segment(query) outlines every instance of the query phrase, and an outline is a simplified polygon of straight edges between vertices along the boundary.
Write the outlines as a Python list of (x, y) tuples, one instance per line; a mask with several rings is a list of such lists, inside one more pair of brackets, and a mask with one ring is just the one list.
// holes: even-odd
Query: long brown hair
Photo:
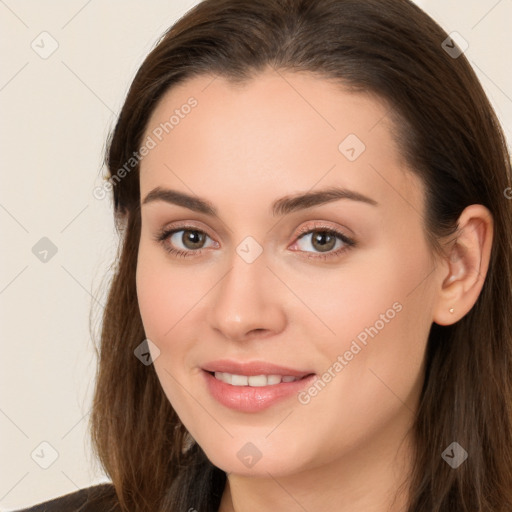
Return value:
[[(409, 0), (204, 0), (167, 31), (143, 63), (135, 77), (108, 144), (106, 162), (112, 179), (140, 147), (148, 120), (158, 101), (171, 87), (193, 77), (206, 74), (222, 76), (238, 82), (249, 80), (269, 66), (279, 70), (312, 72), (351, 89), (372, 92), (390, 104), (400, 148), (411, 169), (425, 182), (427, 201), (426, 232), (433, 248), (439, 239), (456, 231), (458, 218), (467, 205), (484, 204), (494, 217), (494, 238), (489, 270), (478, 300), (470, 312), (453, 326), (432, 325), (427, 347), (425, 379), (414, 429), (416, 445), (414, 469), (409, 484), (409, 512), (503, 512), (512, 510), (512, 204), (505, 192), (511, 184), (511, 167), (505, 139), (494, 112), (472, 68), (463, 54), (456, 58), (441, 46), (448, 36), (440, 26)], [(135, 278), (141, 221), (138, 164), (112, 184), (116, 223), (121, 237), (117, 264), (103, 316), (98, 371), (90, 425), (94, 450), (113, 483), (120, 509), (127, 512), (158, 511), (217, 511), (226, 480), (225, 472), (213, 466), (197, 443), (186, 451), (187, 433), (162, 390), (153, 367), (142, 365), (133, 352), (145, 337), (137, 301)], [(455, 470), (442, 459), (441, 453), (455, 440), (469, 453), (469, 459)]]

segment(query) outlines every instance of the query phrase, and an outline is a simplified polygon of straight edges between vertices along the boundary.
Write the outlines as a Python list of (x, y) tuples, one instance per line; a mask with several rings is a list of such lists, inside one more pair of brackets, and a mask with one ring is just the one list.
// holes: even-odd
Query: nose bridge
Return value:
[(267, 260), (261, 246), (252, 237), (247, 237), (236, 248), (230, 260), (230, 269), (221, 280), (216, 288), (210, 313), (210, 325), (223, 333), (223, 335), (231, 339), (242, 339), (253, 330), (278, 331), (282, 329), (285, 321), (284, 312), (281, 308), (277, 291), (278, 284), (272, 273), (267, 267)]

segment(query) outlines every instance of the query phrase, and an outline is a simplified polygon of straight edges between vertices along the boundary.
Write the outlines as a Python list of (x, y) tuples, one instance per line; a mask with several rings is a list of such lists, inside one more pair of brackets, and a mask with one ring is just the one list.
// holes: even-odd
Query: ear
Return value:
[(438, 297), (433, 312), (433, 321), (440, 325), (451, 325), (459, 320), (468, 313), (477, 300), (483, 286), (489, 265), (493, 236), (493, 222), (492, 215), (488, 209), (482, 205), (475, 204), (467, 207), (462, 213), (458, 221), (458, 228), (455, 235), (456, 239), (447, 244), (447, 251), (440, 264), (441, 280)]

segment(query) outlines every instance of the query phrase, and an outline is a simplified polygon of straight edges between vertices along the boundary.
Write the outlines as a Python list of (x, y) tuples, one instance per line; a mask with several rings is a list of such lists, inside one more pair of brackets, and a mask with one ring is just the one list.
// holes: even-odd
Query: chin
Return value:
[(298, 458), (297, 450), (295, 446), (282, 447), (277, 450), (268, 440), (264, 441), (264, 435), (260, 441), (243, 441), (231, 439), (222, 445), (217, 442), (214, 446), (201, 446), (210, 461), (217, 467), (228, 473), (232, 473), (245, 476), (260, 477), (268, 478), (269, 474), (275, 477), (284, 476), (299, 472), (304, 469), (305, 461)]

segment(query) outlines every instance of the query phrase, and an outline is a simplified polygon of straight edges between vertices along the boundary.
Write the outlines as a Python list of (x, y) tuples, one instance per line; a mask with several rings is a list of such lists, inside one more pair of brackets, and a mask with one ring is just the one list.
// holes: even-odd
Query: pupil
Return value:
[[(313, 237), (313, 243), (316, 248), (323, 251), (327, 251), (332, 250), (335, 244), (335, 237), (331, 234), (327, 232), (317, 232), (318, 234)], [(316, 243), (320, 243), (320, 247), (316, 247)], [(326, 243), (326, 238), (328, 240)]]
[(200, 246), (203, 242), (204, 235), (203, 234), (196, 231), (185, 231), (184, 234), (185, 239), (184, 241), (184, 245), (189, 246), (193, 246), (190, 248), (198, 248), (194, 246)]

